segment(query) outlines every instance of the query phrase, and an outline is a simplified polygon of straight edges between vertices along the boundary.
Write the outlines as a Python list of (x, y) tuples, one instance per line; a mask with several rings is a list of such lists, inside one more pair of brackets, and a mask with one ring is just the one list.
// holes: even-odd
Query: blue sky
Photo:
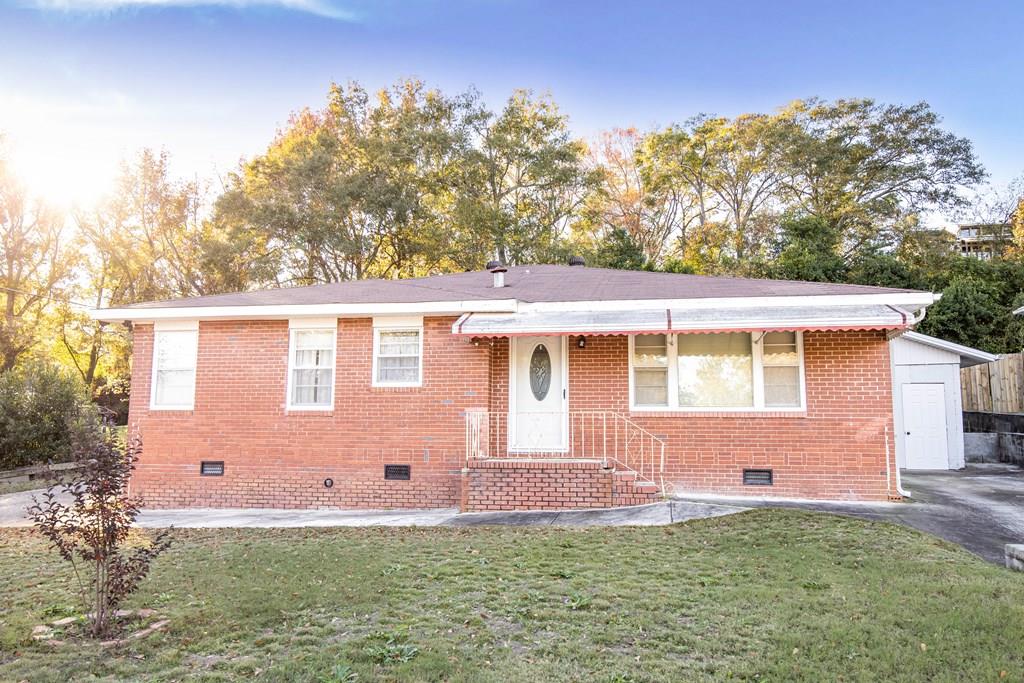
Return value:
[(1019, 48), (1024, 1), (830, 2), (826, 0), (763, 2), (567, 2), (523, 0), (381, 0), (377, 2), (319, 0), (0, 0), (0, 122), (31, 182), (57, 198), (85, 200), (103, 190), (115, 173), (118, 158), (143, 146), (164, 147), (174, 156), (176, 172), (213, 178), (233, 168), (239, 158), (259, 152), (293, 109), (321, 105), (329, 82), (354, 79), (373, 89), (410, 75), (453, 93), (474, 85), (495, 108), (518, 86), (551, 93), (569, 117), (573, 130), (584, 137), (614, 126), (652, 127), (682, 120), (701, 112), (729, 115), (773, 109), (796, 97), (870, 97), (889, 102), (929, 101), (951, 130), (970, 138), (994, 182), (1003, 184), (1024, 172), (1024, 55)]

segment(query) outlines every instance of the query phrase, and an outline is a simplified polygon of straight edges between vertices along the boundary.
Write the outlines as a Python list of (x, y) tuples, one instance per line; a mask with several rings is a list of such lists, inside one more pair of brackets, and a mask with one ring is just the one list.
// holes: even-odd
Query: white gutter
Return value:
[[(898, 494), (905, 498), (912, 498), (911, 492), (902, 488), (900, 469), (897, 461), (895, 464), (895, 487)], [(890, 454), (890, 446), (889, 429), (886, 425), (885, 430), (886, 469), (887, 483), (891, 481), (890, 476), (891, 461)]]
[(729, 297), (678, 299), (654, 299), (544, 302), (524, 303), (518, 312), (563, 311), (602, 311), (664, 309), (688, 309), (693, 310), (708, 309), (766, 307), (870, 305), (876, 304), (897, 306), (915, 311), (934, 303), (941, 295), (925, 292), (869, 294), (778, 296), (764, 297)]
[(912, 492), (909, 491), (902, 488), (901, 479), (901, 475), (899, 467), (896, 467), (895, 475), (896, 481), (896, 489), (899, 494), (903, 497), (908, 498), (912, 498)]
[[(887, 487), (891, 480), (890, 461), (895, 467), (895, 487), (898, 494), (906, 498), (912, 498), (912, 493), (902, 488), (900, 469), (897, 454), (895, 458), (890, 458), (890, 437), (888, 424), (884, 432), (885, 440)], [(894, 430), (896, 426), (897, 403), (896, 375), (896, 366), (894, 360), (895, 351), (893, 345), (889, 343), (890, 369), (890, 383), (893, 424)], [(895, 442), (896, 437), (893, 433), (893, 446), (897, 446)], [(901, 407), (901, 430), (903, 416)]]
[(767, 307), (867, 305), (877, 304), (898, 306), (916, 312), (936, 301), (939, 296), (926, 292), (809, 296), (745, 297), (724, 297), (705, 299), (663, 299), (539, 302), (525, 302), (514, 299), (499, 299), (420, 302), (416, 303), (300, 304), (161, 307), (96, 309), (89, 311), (90, 318), (111, 322), (133, 321), (144, 322), (180, 319), (203, 320), (232, 319), (285, 319), (310, 316), (361, 317), (376, 315), (428, 314), (439, 315), (459, 315), (466, 312), (501, 313), (556, 311), (611, 311), (662, 310), (668, 308), (698, 310)]
[(245, 306), (200, 306), (93, 309), (87, 312), (91, 318), (109, 322), (153, 322), (159, 320), (203, 320), (288, 319), (306, 317), (365, 317), (377, 315), (459, 315), (466, 312), (516, 312), (518, 301), (514, 299), (496, 300), (444, 301), (411, 303), (309, 304), (259, 305)]

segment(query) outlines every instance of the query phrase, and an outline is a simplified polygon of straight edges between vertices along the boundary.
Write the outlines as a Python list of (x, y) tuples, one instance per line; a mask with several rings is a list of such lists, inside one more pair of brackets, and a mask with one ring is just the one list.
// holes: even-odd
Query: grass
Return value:
[(791, 510), (757, 510), (738, 515), (666, 527), (565, 530), (549, 528), (403, 529), (181, 530), (129, 607), (154, 606), (173, 620), (168, 630), (119, 650), (102, 651), (96, 646), (70, 645), (54, 650), (30, 641), (31, 626), (74, 611), (71, 573), (28, 530), (4, 530), (0, 541), (0, 680), (309, 681), (524, 681), (837, 680), (1023, 680), (1024, 671), (1024, 576), (986, 563), (943, 541), (901, 527)]

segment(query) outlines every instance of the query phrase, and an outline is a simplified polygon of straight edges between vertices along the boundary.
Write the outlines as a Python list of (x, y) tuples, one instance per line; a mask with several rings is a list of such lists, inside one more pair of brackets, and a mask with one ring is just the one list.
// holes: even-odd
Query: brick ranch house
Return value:
[(465, 510), (592, 507), (645, 503), (676, 492), (861, 500), (884, 499), (900, 495), (893, 445), (893, 391), (888, 340), (917, 323), (936, 296), (927, 292), (851, 285), (711, 277), (553, 265), (493, 266), (491, 270), (402, 280), (371, 280), (144, 303), (93, 312), (97, 319), (131, 325), (134, 347), (129, 430), (142, 438), (143, 452), (130, 486), (151, 507), (393, 508), (460, 507)]

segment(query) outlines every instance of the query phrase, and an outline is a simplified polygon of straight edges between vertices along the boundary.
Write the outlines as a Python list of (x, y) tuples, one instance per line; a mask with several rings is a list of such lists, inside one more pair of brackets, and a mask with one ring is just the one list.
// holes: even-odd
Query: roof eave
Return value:
[(749, 296), (681, 299), (632, 299), (589, 301), (565, 301), (525, 303), (520, 307), (519, 312), (531, 311), (542, 312), (587, 310), (596, 311), (679, 309), (704, 309), (809, 306), (869, 305), (874, 304), (897, 306), (913, 314), (937, 301), (942, 295), (929, 292), (887, 292), (867, 294), (772, 296)]
[(459, 315), (466, 312), (515, 312), (519, 303), (514, 299), (449, 301), (408, 303), (302, 304), (238, 306), (209, 306), (93, 309), (88, 312), (91, 318), (106, 322), (154, 322), (160, 320), (266, 320), (312, 317), (365, 317), (377, 315)]
[(158, 320), (219, 320), (282, 319), (329, 316), (344, 317), (363, 317), (377, 315), (427, 314), (434, 315), (460, 315), (467, 312), (492, 313), (535, 311), (571, 311), (656, 310), (669, 308), (694, 309), (744, 308), (751, 307), (821, 306), (879, 304), (896, 306), (915, 313), (937, 301), (939, 295), (928, 292), (892, 292), (872, 294), (729, 297), (697, 299), (666, 299), (528, 302), (515, 299), (492, 299), (406, 303), (357, 303), (247, 305), (241, 306), (193, 306), (95, 309), (88, 312), (93, 319), (109, 322), (150, 322)]
[(909, 331), (902, 335), (905, 339), (934, 348), (947, 351), (958, 355), (961, 359), (961, 367), (968, 367), (998, 360), (999, 356), (977, 349), (952, 342), (914, 331)]

